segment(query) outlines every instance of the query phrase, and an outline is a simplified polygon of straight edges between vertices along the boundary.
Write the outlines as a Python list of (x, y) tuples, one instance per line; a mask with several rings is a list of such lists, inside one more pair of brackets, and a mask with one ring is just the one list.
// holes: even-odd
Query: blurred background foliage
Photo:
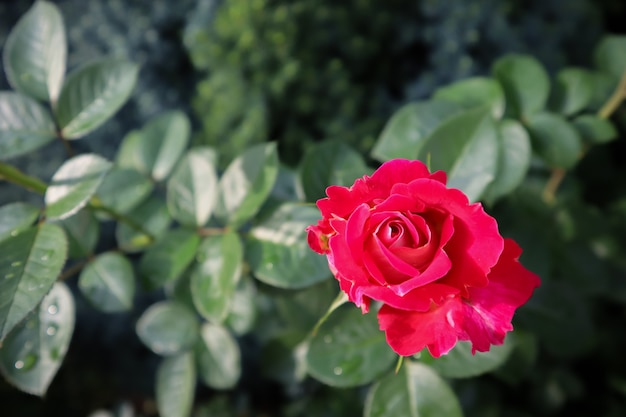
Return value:
[[(428, 97), (438, 87), (468, 76), (487, 74), (494, 60), (508, 51), (534, 55), (553, 74), (564, 66), (591, 67), (593, 47), (604, 33), (625, 33), (626, 5), (622, 0), (503, 0), (391, 0), (383, 2), (372, 0), (56, 0), (68, 28), (68, 68), (105, 54), (120, 55), (142, 65), (137, 88), (129, 103), (88, 141), (75, 142), (77, 151), (95, 151), (112, 159), (125, 133), (142, 125), (153, 116), (173, 107), (194, 116), (194, 143), (217, 146), (222, 167), (249, 145), (276, 139), (282, 161), (295, 167), (313, 142), (336, 138), (367, 156), (386, 121), (405, 102)], [(546, 171), (534, 166), (528, 180), (511, 196), (490, 207), (505, 235), (515, 237), (525, 250), (523, 261), (545, 281), (531, 304), (552, 306), (544, 316), (539, 308), (524, 310), (517, 319), (527, 329), (511, 367), (491, 375), (453, 382), (467, 416), (623, 416), (626, 411), (626, 331), (626, 160), (626, 112), (623, 105), (613, 116), (621, 139), (592, 149), (563, 184), (555, 205), (540, 202)], [(16, 416), (84, 416), (98, 407), (114, 410), (116, 416), (131, 416), (127, 403), (149, 415), (154, 414), (153, 381), (159, 358), (141, 345), (128, 321), (135, 321), (156, 296), (142, 294), (130, 313), (102, 315), (77, 296), (77, 326), (68, 356), (44, 400), (34, 399), (0, 381), (1, 403)], [(310, 379), (297, 383), (291, 379), (293, 363), (284, 363), (283, 342), (272, 351), (262, 339), (294, 320), (306, 321), (291, 327), (308, 329), (325, 308), (294, 319), (291, 293), (265, 289), (259, 296), (261, 306), (267, 296), (284, 299), (261, 310), (259, 321), (273, 316), (253, 334), (240, 338), (245, 372), (238, 387), (226, 394), (199, 387), (197, 416), (359, 416), (365, 395), (363, 388), (334, 390)], [(24, 170), (47, 181), (64, 157), (62, 149), (49, 147), (15, 161)], [(31, 0), (0, 1), (0, 46), (17, 19), (31, 6)], [(0, 203), (28, 198), (28, 194), (4, 183), (0, 185)], [(329, 290), (322, 286), (301, 292), (303, 299)], [(6, 80), (1, 79), (0, 90), (9, 89)]]

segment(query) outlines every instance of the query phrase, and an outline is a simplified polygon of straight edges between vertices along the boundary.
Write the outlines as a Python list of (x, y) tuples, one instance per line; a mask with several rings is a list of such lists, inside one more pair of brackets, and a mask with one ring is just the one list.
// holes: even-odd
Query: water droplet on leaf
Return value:
[(33, 368), (37, 362), (38, 360), (38, 356), (32, 353), (30, 353), (25, 356), (23, 360), (20, 360), (16, 361), (14, 365), (16, 369), (23, 371), (27, 371)]
[(52, 304), (48, 307), (47, 311), (49, 314), (54, 315), (58, 312), (58, 306), (54, 304)]
[(339, 375), (338, 376), (342, 374), (343, 373), (343, 369), (340, 367), (335, 367), (333, 371), (335, 375)]
[(50, 336), (52, 336), (56, 334), (58, 329), (59, 328), (55, 325), (50, 325), (46, 330), (46, 334)]
[(17, 267), (21, 265), (23, 263), (20, 261), (15, 261), (11, 263), (11, 267)]

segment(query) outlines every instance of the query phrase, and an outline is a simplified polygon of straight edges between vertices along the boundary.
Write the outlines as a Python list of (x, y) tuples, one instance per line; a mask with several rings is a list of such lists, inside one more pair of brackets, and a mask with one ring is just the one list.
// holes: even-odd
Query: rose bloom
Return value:
[(372, 299), (381, 302), (378, 319), (381, 330), (385, 331), (388, 344), (400, 355), (413, 355), (427, 346), (432, 356), (437, 357), (450, 351), (458, 340), (471, 341), (473, 351), (488, 351), (492, 344), (502, 344), (507, 332), (513, 329), (511, 322), (515, 309), (526, 302), (540, 282), (538, 276), (524, 268), (518, 261), (522, 249), (512, 240), (503, 238), (499, 233), (496, 220), (487, 214), (480, 203), (470, 204), (467, 197), (459, 190), (446, 187), (446, 174), (440, 170), (431, 174), (422, 162), (397, 159), (384, 164), (370, 176), (357, 179), (351, 187), (331, 186), (326, 189), (327, 197), (316, 202), (323, 218), (316, 224), (308, 227), (308, 242), (312, 249), (327, 256), (330, 269), (349, 299), (367, 313)]

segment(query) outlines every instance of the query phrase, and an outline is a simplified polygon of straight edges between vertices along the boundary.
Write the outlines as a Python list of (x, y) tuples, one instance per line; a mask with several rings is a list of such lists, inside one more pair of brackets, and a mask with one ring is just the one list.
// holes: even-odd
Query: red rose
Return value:
[(388, 344), (400, 355), (412, 355), (427, 347), (432, 355), (437, 357), (450, 351), (458, 340), (470, 340), (474, 351), (488, 351), (491, 344), (503, 344), (506, 332), (512, 330), (511, 322), (515, 309), (527, 301), (539, 283), (538, 276), (524, 268), (517, 260), (522, 251), (512, 239), (505, 239), (499, 234), (496, 220), (485, 213), (480, 203), (469, 204), (467, 197), (459, 190), (446, 187), (446, 174), (441, 171), (430, 173), (421, 161), (393, 160), (384, 164), (372, 175), (356, 180), (352, 187), (331, 186), (326, 189), (327, 197), (316, 202), (323, 216), (318, 223), (307, 228), (309, 246), (318, 253), (326, 254), (331, 271), (350, 300), (367, 313), (372, 299), (383, 303), (378, 314), (379, 326), (385, 331)]

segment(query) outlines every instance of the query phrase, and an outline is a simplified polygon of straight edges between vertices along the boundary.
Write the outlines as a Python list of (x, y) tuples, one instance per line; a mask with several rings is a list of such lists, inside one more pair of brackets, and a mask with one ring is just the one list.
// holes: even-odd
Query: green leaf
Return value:
[(191, 290), (194, 304), (199, 314), (210, 321), (220, 323), (227, 317), (231, 307), (235, 290), (241, 274), (243, 255), (243, 248), (237, 233), (231, 231), (224, 234), (206, 237), (199, 247), (197, 257), (197, 264), (191, 276)]
[(272, 189), (278, 173), (279, 162), (275, 143), (267, 143), (250, 147), (230, 163), (219, 182), (220, 196), (218, 204), (218, 211), (219, 217), (226, 221), (231, 227), (236, 228), (251, 219), (265, 201)]
[(611, 97), (616, 87), (616, 80), (610, 75), (604, 72), (596, 71), (590, 71), (589, 74), (592, 87), (592, 96), (589, 104), (586, 109), (591, 112), (598, 112)]
[[(171, 218), (168, 211), (165, 203), (162, 199), (155, 197), (150, 197), (132, 210), (127, 216), (131, 221), (140, 226), (158, 240), (168, 228), (171, 222)], [(126, 252), (135, 252), (141, 250), (152, 243), (151, 237), (137, 230), (128, 224), (123, 222), (118, 222), (116, 228), (115, 234), (119, 247)]]
[(448, 186), (462, 190), (468, 197), (470, 201), (478, 201), (486, 188), (495, 177), (499, 155), (498, 134), (490, 109), (485, 107), (476, 109), (467, 110), (450, 118), (440, 125), (430, 136), (418, 156), (422, 160), (430, 160), (430, 166), (432, 170), (444, 170), (448, 176)]
[(1, 241), (11, 236), (15, 236), (22, 231), (30, 227), (39, 215), (40, 209), (28, 203), (20, 202), (13, 202), (0, 207), (0, 241)]
[(122, 60), (109, 58), (95, 61), (80, 68), (70, 74), (62, 88), (58, 102), (55, 108), (56, 117), (64, 139), (77, 139), (96, 129), (116, 113), (129, 98), (136, 83), (138, 72), (138, 65)]
[(491, 346), (490, 351), (472, 353), (471, 343), (467, 342), (460, 342), (447, 354), (438, 358), (433, 358), (426, 349), (423, 351), (420, 358), (424, 363), (429, 365), (439, 373), (442, 377), (449, 378), (467, 378), (477, 376), (494, 370), (500, 367), (509, 357), (515, 345), (514, 338), (507, 336), (503, 345)]
[(230, 311), (225, 323), (236, 335), (243, 335), (251, 330), (257, 317), (256, 294), (256, 287), (252, 279), (245, 275), (238, 283), (234, 293)]
[(509, 54), (497, 60), (492, 67), (492, 72), (503, 88), (506, 100), (506, 114), (512, 117), (517, 118), (527, 117), (535, 113), (544, 109), (548, 98), (550, 86), (550, 81), (547, 73), (539, 61), (529, 55)]
[(195, 351), (199, 375), (204, 384), (215, 389), (228, 389), (234, 387), (239, 380), (241, 373), (241, 354), (238, 344), (228, 331), (228, 330), (221, 326), (207, 322), (203, 324), (200, 334), (201, 338), (196, 342)]
[(582, 140), (577, 130), (561, 116), (552, 113), (542, 112), (531, 116), (528, 120), (528, 128), (533, 144), (533, 148), (546, 163), (552, 167), (557, 167), (567, 169), (572, 168), (577, 162), (582, 151)]
[(130, 212), (147, 198), (153, 190), (154, 186), (150, 179), (143, 174), (134, 169), (114, 167), (108, 172), (96, 193), (101, 204), (113, 210), (119, 214), (124, 214)]
[(65, 71), (67, 50), (66, 37), (62, 17), (57, 7), (53, 3), (45, 1), (37, 1), (18, 22), (9, 35), (4, 46), (3, 61), (7, 79), (13, 88), (37, 99), (55, 102), (61, 88)]
[(104, 177), (111, 167), (111, 163), (99, 155), (93, 154), (82, 154), (74, 157), (66, 161), (54, 174), (45, 194), (46, 212), (48, 219), (62, 219), (71, 216), (84, 207), (103, 181)]
[(156, 384), (156, 398), (157, 408), (161, 417), (186, 417), (190, 415), (195, 394), (196, 378), (196, 372), (193, 352), (186, 352), (174, 356), (163, 359), (157, 371)]
[(65, 356), (74, 330), (75, 314), (74, 301), (71, 293), (64, 283), (57, 282), (45, 297), (35, 312), (26, 321), (24, 325), (12, 331), (3, 342), (0, 351), (0, 371), (9, 382), (21, 390), (34, 395), (43, 396), (46, 392)]
[(550, 106), (551, 110), (568, 116), (576, 113), (587, 107), (591, 101), (593, 93), (593, 82), (590, 74), (588, 70), (577, 68), (566, 68), (559, 71), (556, 77), (553, 90), (550, 99)]
[(135, 283), (133, 267), (128, 259), (119, 253), (113, 252), (106, 252), (99, 255), (85, 266), (79, 277), (78, 286), (83, 294), (95, 307), (104, 312), (110, 313), (129, 310), (132, 306), (135, 292)]
[(325, 189), (331, 185), (342, 185), (347, 186), (352, 185), (355, 179), (369, 173), (370, 169), (366, 165), (361, 155), (342, 142), (336, 141), (327, 141), (316, 145), (310, 149), (305, 155), (300, 166), (300, 183), (304, 192), (307, 201), (313, 201), (325, 197)]
[(193, 260), (195, 256), (200, 240), (197, 234), (192, 231), (183, 229), (173, 229), (164, 234), (158, 241), (145, 252), (140, 261), (139, 265), (139, 269), (145, 289), (154, 290), (179, 277)]
[(99, 224), (95, 216), (91, 210), (87, 208), (83, 208), (74, 215), (59, 221), (58, 224), (62, 226), (68, 238), (69, 247), (68, 248), (68, 256), (73, 259), (85, 258), (92, 255), (98, 242), (99, 234)]
[(41, 147), (53, 140), (56, 136), (55, 125), (48, 111), (34, 99), (17, 93), (9, 92), (0, 92), (0, 160), (10, 158), (28, 153)]
[(308, 247), (305, 228), (319, 219), (319, 213), (316, 208), (295, 203), (285, 203), (276, 210), (271, 217), (251, 229), (247, 242), (246, 257), (256, 278), (269, 285), (284, 288), (302, 288), (329, 278), (330, 274), (325, 257), (314, 252)]
[(193, 312), (183, 305), (179, 303), (168, 301), (163, 301), (154, 304), (145, 311), (138, 321), (136, 327), (136, 331), (141, 341), (156, 354), (167, 356), (177, 354), (192, 347), (198, 338), (199, 330), (198, 320)]
[(0, 242), (0, 341), (5, 338), (9, 331), (19, 323), (31, 311), (37, 306), (56, 280), (66, 260), (67, 254), (67, 240), (61, 228), (56, 225), (45, 223), (35, 227), (31, 228)]
[(318, 380), (328, 385), (338, 387), (345, 387), (362, 385), (372, 381), (391, 368), (397, 357), (387, 344), (384, 333), (379, 330), (377, 319), (374, 314), (363, 315), (360, 310), (350, 303), (336, 309), (322, 325), (316, 335), (311, 339), (306, 356), (306, 364), (309, 374)]
[(506, 119), (497, 123), (496, 127), (498, 132), (499, 149), (498, 168), (494, 181), (489, 184), (483, 195), (483, 199), (492, 203), (501, 197), (505, 196), (514, 190), (525, 178), (529, 168), (532, 154), (530, 138), (527, 132), (521, 124), (511, 119)]
[(140, 132), (131, 132), (125, 138), (120, 148), (117, 158), (118, 163), (123, 167), (136, 169), (157, 181), (161, 181), (167, 178), (188, 145), (190, 133), (190, 123), (186, 115), (178, 110), (164, 113), (147, 123)]
[(626, 72), (626, 47), (626, 35), (606, 35), (596, 47), (594, 51), (594, 61), (597, 68), (610, 74), (614, 77), (618, 79)]
[(382, 162), (397, 158), (416, 159), (418, 154), (426, 139), (435, 128), (445, 120), (460, 111), (462, 107), (450, 101), (429, 101), (410, 103), (405, 105), (395, 112), (385, 126), (371, 153), (372, 157)]
[(434, 99), (457, 103), (464, 108), (469, 109), (486, 105), (490, 107), (493, 117), (498, 119), (503, 116), (505, 105), (505, 101), (504, 92), (501, 86), (496, 80), (486, 77), (473, 77), (455, 82), (447, 86), (442, 87), (436, 90), (433, 96)]
[(390, 374), (372, 386), (369, 391), (365, 402), (364, 417), (373, 417), (404, 416), (419, 417), (462, 417), (462, 410), (456, 395), (446, 382), (434, 371), (429, 367), (421, 363), (406, 361), (397, 375)]
[(275, 314), (287, 328), (294, 343), (298, 343), (306, 338), (312, 331), (315, 332), (334, 310), (347, 300), (345, 293), (341, 292), (337, 295), (337, 284), (335, 280), (326, 280), (301, 290), (293, 291), (281, 291), (274, 295), (273, 298), (277, 314)]
[(586, 144), (603, 144), (611, 141), (617, 138), (618, 134), (617, 130), (611, 121), (591, 114), (586, 114), (580, 116), (573, 120), (574, 126)]
[(172, 217), (187, 226), (203, 226), (209, 219), (215, 206), (218, 195), (218, 182), (213, 154), (203, 147), (199, 149), (191, 149), (179, 163), (167, 183), (167, 203)]

